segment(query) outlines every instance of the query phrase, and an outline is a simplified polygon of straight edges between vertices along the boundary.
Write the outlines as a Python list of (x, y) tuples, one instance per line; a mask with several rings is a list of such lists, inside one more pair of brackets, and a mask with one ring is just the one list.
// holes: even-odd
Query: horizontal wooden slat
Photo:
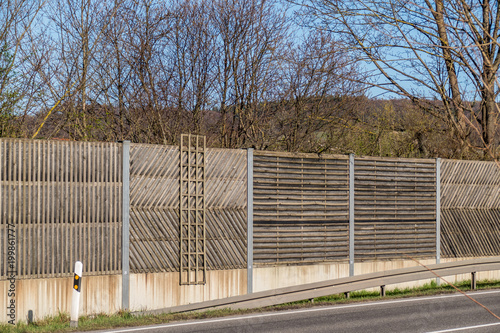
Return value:
[(279, 158), (290, 158), (294, 160), (298, 158), (306, 160), (310, 159), (314, 161), (323, 159), (326, 160), (348, 160), (348, 156), (343, 155), (325, 154), (320, 155), (311, 153), (299, 153), (295, 152), (291, 153), (287, 152), (280, 152), (268, 151), (256, 150), (253, 154), (261, 160), (266, 157)]
[[(355, 158), (355, 181), (354, 185), (355, 191), (355, 220), (365, 220), (382, 221), (386, 219), (396, 220), (427, 219), (435, 220), (436, 216), (435, 196), (436, 190), (436, 173), (435, 161), (431, 160), (372, 158)], [(394, 232), (393, 236), (397, 238), (398, 234)]]
[(396, 221), (381, 221), (377, 223), (367, 221), (365, 222), (357, 222), (355, 225), (355, 258), (361, 260), (374, 260), (378, 258), (400, 258), (404, 256), (414, 257), (427, 253), (431, 255), (435, 254), (436, 248), (436, 229), (435, 221), (416, 220), (412, 222)]
[(268, 225), (256, 224), (254, 227), (254, 259), (255, 263), (303, 262), (310, 262), (336, 260), (346, 260), (348, 257), (348, 224), (344, 222), (341, 224), (324, 224), (292, 225), (286, 224)]
[[(259, 223), (276, 225), (282, 223), (295, 226), (322, 222), (345, 223), (348, 215), (348, 158), (344, 156), (326, 155), (277, 153), (255, 151), (254, 156), (254, 221), (256, 225), (255, 230), (259, 229)], [(255, 246), (258, 247), (259, 238), (256, 233)], [(310, 260), (305, 258), (296, 260)]]

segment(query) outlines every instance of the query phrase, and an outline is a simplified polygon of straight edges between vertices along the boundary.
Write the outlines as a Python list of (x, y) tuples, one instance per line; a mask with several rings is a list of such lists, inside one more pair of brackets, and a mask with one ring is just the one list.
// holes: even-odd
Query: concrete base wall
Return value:
[[(130, 310), (134, 311), (158, 309), (245, 294), (247, 290), (247, 269), (221, 271), (207, 271), (207, 285), (179, 286), (179, 273), (147, 273), (130, 275)], [(33, 310), (36, 319), (56, 315), (60, 312), (70, 313), (73, 278), (52, 278), (49, 279), (16, 280), (16, 322), (26, 321), (28, 311)], [(347, 262), (336, 262), (311, 265), (254, 267), (254, 292), (345, 277), (349, 276), (349, 266)], [(82, 280), (82, 292), (80, 302), (80, 316), (100, 313), (116, 313), (121, 307), (121, 274), (110, 276), (84, 276)], [(364, 262), (355, 264), (355, 274), (358, 275), (407, 267), (416, 266), (416, 262), (409, 260)], [(0, 281), (0, 288), (0, 322), (8, 322), (7, 312), (9, 281)], [(390, 289), (420, 286), (435, 279), (428, 279), (408, 283), (386, 286)], [(500, 271), (478, 272), (478, 279), (500, 279)], [(451, 283), (470, 279), (470, 274), (463, 274), (444, 278)], [(427, 259), (420, 262), (426, 265), (435, 263), (435, 259)], [(442, 259), (441, 262), (452, 262), (458, 259)]]
[[(349, 264), (346, 262), (336, 262), (332, 263), (325, 263), (313, 265), (279, 266), (255, 267), (253, 287), (255, 292), (290, 286), (346, 277), (349, 277)], [(385, 260), (383, 261), (375, 261), (355, 263), (354, 268), (355, 275), (359, 275), (416, 266), (420, 265), (412, 260)], [(403, 289), (407, 287), (416, 287), (429, 283), (436, 279), (428, 279), (392, 285), (387, 286), (388, 290), (398, 288)], [(480, 272), (476, 275), (478, 280), (493, 279), (500, 280), (500, 271), (492, 271), (490, 272)], [(450, 283), (471, 279), (470, 273), (445, 277), (443, 278)], [(436, 263), (435, 259), (422, 259), (418, 261), (424, 265), (430, 265)], [(464, 259), (441, 259), (441, 263), (460, 261)]]
[[(70, 313), (71, 308), (73, 277), (69, 278), (29, 279), (16, 281), (15, 297), (16, 303), (16, 322), (27, 320), (28, 311), (32, 310), (36, 319), (40, 319), (50, 315), (51, 316), (56, 315), (60, 312)], [(83, 315), (101, 313), (113, 313), (118, 311), (121, 306), (121, 275), (110, 275), (108, 276), (89, 276), (82, 279), (80, 303), (80, 314)], [(4, 309), (10, 300), (8, 296), (10, 281), (0, 281), (0, 299), (2, 311), (0, 311), (0, 322), (6, 322), (10, 319)]]
[[(130, 307), (132, 311), (156, 309), (245, 294), (247, 290), (247, 272), (243, 269), (238, 270), (216, 271), (207, 271), (207, 285), (185, 286), (179, 286), (179, 273), (130, 274)], [(16, 280), (16, 322), (27, 320), (28, 311), (33, 310), (35, 319), (56, 315), (60, 312), (70, 313), (71, 307), (73, 277), (69, 278), (33, 279)], [(80, 315), (88, 315), (100, 313), (115, 313), (120, 310), (122, 297), (122, 280), (121, 275), (110, 275), (106, 276), (83, 276), (81, 289), (80, 306)], [(11, 319), (7, 315), (9, 281), (0, 281), (0, 322), (6, 322)]]
[(297, 285), (322, 281), (331, 279), (335, 279), (349, 276), (349, 263), (344, 263), (335, 262), (333, 263), (326, 263), (311, 265), (281, 266), (254, 267), (253, 274), (253, 290), (256, 292), (273, 289)]
[(179, 285), (179, 273), (130, 274), (130, 309), (133, 311), (159, 309), (174, 306), (187, 304), (228, 297), (246, 294), (247, 290), (247, 269), (240, 269), (238, 270), (216, 271), (207, 271), (207, 283), (204, 285)]

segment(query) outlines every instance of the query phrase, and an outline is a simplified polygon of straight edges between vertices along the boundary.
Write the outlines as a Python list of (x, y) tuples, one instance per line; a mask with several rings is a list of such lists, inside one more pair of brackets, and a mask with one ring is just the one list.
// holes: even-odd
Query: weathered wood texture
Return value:
[(121, 204), (122, 188), (121, 149), (119, 144), (109, 143), (86, 143), (0, 139), (0, 258), (0, 279), (5, 279), (7, 270), (7, 255), (6, 232), (8, 223), (15, 225), (17, 254), (16, 258), (17, 279), (72, 276), (74, 263), (77, 259), (84, 263), (84, 275), (105, 274), (118, 274), (121, 270), (120, 250), (121, 246), (122, 209)]
[(246, 150), (208, 149), (206, 155), (207, 162), (206, 177), (206, 196), (207, 250), (207, 265), (209, 269), (227, 269), (246, 268), (247, 262), (247, 240), (246, 236), (247, 228), (247, 173)]
[(180, 185), (179, 152), (178, 148), (166, 146), (154, 145), (131, 144), (130, 153), (130, 269), (132, 273), (171, 271), (178, 270), (179, 256), (179, 189)]
[(494, 162), (470, 161), (443, 160), (441, 168), (441, 252), (443, 257), (469, 257), (499, 255), (500, 249), (500, 167)]
[[(17, 279), (71, 276), (74, 261), (83, 260), (85, 274), (116, 274), (121, 272), (122, 187), (122, 150), (120, 144), (0, 139), (0, 258), (7, 258), (7, 223), (15, 224), (17, 253)], [(256, 264), (283, 264), (316, 262), (348, 259), (349, 161), (346, 156), (276, 153), (256, 151), (254, 155), (254, 255)], [(426, 257), (435, 255), (436, 161), (380, 158), (355, 158), (355, 260), (393, 259), (403, 256)], [(132, 144), (131, 148), (130, 221), (130, 259), (132, 273), (179, 271), (180, 156), (178, 147)], [(443, 257), (496, 256), (500, 251), (500, 171), (496, 163), (488, 162), (443, 160), (441, 168), (441, 251)], [(207, 269), (237, 269), (246, 267), (246, 177), (247, 173), (246, 152), (242, 150), (206, 149), (205, 197)], [(0, 260), (0, 279), (6, 279), (7, 259)]]
[(274, 264), (283, 262), (289, 264), (294, 263), (315, 262), (339, 260), (348, 258), (348, 223), (327, 223), (323, 224), (311, 223), (304, 224), (299, 222), (295, 224), (274, 224), (270, 225), (262, 224), (256, 225), (254, 232), (254, 262), (263, 264), (268, 263)]
[[(177, 147), (137, 144), (131, 144), (131, 216), (130, 253), (131, 271), (136, 273), (147, 272), (179, 271), (179, 190), (180, 184), (179, 151)], [(206, 149), (206, 176), (205, 183), (207, 269), (230, 269), (246, 267), (246, 152), (241, 150)]]
[(355, 158), (355, 165), (355, 260), (362, 260), (400, 258), (406, 255), (413, 257), (423, 257), (435, 255), (435, 249), (436, 233), (435, 229), (436, 217), (436, 160), (414, 159), (362, 158)]
[(298, 263), (348, 259), (349, 165), (347, 156), (300, 154), (275, 153), (255, 151), (254, 159), (254, 262), (262, 264), (269, 263)]

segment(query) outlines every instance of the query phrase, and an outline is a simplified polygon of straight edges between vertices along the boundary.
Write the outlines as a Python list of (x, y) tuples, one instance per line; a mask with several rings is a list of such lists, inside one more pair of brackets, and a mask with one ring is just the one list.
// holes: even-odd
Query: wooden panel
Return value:
[(206, 194), (207, 214), (207, 265), (209, 269), (229, 269), (246, 268), (247, 262), (247, 165), (245, 150), (207, 149), (207, 155)]
[(428, 220), (435, 220), (436, 191), (435, 176), (436, 169), (434, 160), (412, 160), (400, 159), (396, 160), (367, 158), (355, 158), (355, 220), (413, 220), (417, 219)]
[(301, 154), (294, 157), (287, 154), (272, 154), (264, 152), (256, 151), (254, 155), (254, 222), (258, 224), (269, 223), (306, 223), (310, 222), (317, 223), (321, 222), (330, 223), (334, 221), (343, 222), (348, 221), (348, 159), (344, 156), (323, 155), (319, 157), (311, 154)]
[(179, 164), (179, 149), (175, 147), (157, 145), (131, 144), (130, 155), (130, 271), (136, 273), (172, 271), (179, 271), (179, 178), (180, 173)]
[(348, 215), (349, 207), (348, 160), (346, 156), (303, 154), (275, 153), (256, 151), (254, 155), (254, 262), (259, 264), (318, 262), (336, 260), (346, 260), (348, 256)]
[[(179, 188), (180, 184), (179, 151), (177, 147), (154, 145), (132, 144), (131, 151), (131, 272), (149, 272), (179, 271)], [(246, 152), (241, 150), (206, 149), (206, 230), (207, 270), (246, 268)]]
[(500, 171), (498, 165), (494, 162), (442, 160), (441, 207), (441, 249), (443, 257), (458, 258), (497, 255), (500, 251)]
[[(122, 194), (121, 155), (121, 148), (119, 144), (109, 143), (88, 143), (2, 139), (0, 143), (0, 186), (1, 190), (0, 223), (0, 249), (5, 253), (5, 236), (7, 220), (16, 225), (17, 259), (17, 278), (36, 278), (72, 276), (74, 263), (77, 259), (83, 262), (85, 275), (106, 274), (118, 274), (121, 270), (121, 259), (119, 255), (121, 247), (121, 198)], [(0, 267), (0, 277), (5, 278), (6, 267), (3, 261)]]
[[(18, 278), (71, 276), (74, 260), (83, 260), (85, 274), (113, 274), (121, 271), (121, 206), (122, 188), (121, 145), (112, 143), (89, 143), (0, 139), (0, 254), (4, 259), (7, 252), (6, 221), (16, 224)], [(347, 259), (348, 181), (348, 158), (344, 156), (258, 152), (254, 156), (254, 180), (255, 262), (261, 264), (315, 262)], [(399, 258), (403, 255), (420, 256), (433, 256), (435, 235), (435, 161), (379, 158), (355, 158), (355, 240), (356, 260)], [(179, 271), (179, 150), (175, 147), (133, 144), (131, 149), (131, 267), (133, 272)], [(500, 172), (496, 163), (488, 162), (443, 160), (441, 170), (442, 257), (460, 257), (494, 255), (500, 251)], [(206, 241), (208, 270), (246, 268), (246, 151), (240, 150), (208, 149), (206, 153)], [(8, 264), (3, 259), (0, 263), (0, 279), (5, 279)]]
[(396, 221), (378, 222), (356, 222), (355, 227), (355, 260), (402, 259), (435, 256), (436, 250), (436, 235), (435, 231), (436, 227), (435, 221), (427, 221), (417, 220), (413, 222), (404, 221), (394, 222)]
[(500, 252), (500, 210), (496, 209), (488, 210), (449, 209), (443, 209), (441, 215), (441, 251), (443, 257), (459, 258), (498, 255)]
[(396, 159), (378, 158), (355, 158), (355, 260), (403, 258), (402, 256), (422, 257), (435, 255), (436, 185), (436, 169), (435, 160)]
[(348, 258), (348, 223), (314, 224), (309, 223), (307, 224), (257, 224), (254, 227), (254, 262), (258, 264), (298, 263), (316, 262), (338, 260), (344, 260)]

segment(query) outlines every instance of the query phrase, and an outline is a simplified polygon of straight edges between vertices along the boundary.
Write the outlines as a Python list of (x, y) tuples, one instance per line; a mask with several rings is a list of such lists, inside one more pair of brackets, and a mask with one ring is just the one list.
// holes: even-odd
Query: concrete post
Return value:
[[(441, 237), (440, 233), (441, 229), (440, 214), (441, 210), (440, 197), (441, 179), (440, 175), (441, 171), (441, 159), (437, 157), (436, 162), (436, 264), (440, 264), (440, 249)], [(440, 282), (440, 279), (436, 277), (436, 282), (439, 286)]]
[(247, 293), (253, 293), (253, 148), (248, 148), (247, 151)]
[(349, 276), (354, 276), (354, 234), (355, 230), (354, 217), (354, 176), (355, 158), (354, 154), (350, 154), (349, 157)]
[(128, 310), (129, 308), (130, 283), (129, 268), (129, 232), (130, 224), (129, 226), (130, 208), (130, 141), (124, 141), (122, 153), (123, 159), (122, 167), (123, 183), (122, 193), (123, 193), (122, 210), (123, 221), (122, 230), (122, 310)]

